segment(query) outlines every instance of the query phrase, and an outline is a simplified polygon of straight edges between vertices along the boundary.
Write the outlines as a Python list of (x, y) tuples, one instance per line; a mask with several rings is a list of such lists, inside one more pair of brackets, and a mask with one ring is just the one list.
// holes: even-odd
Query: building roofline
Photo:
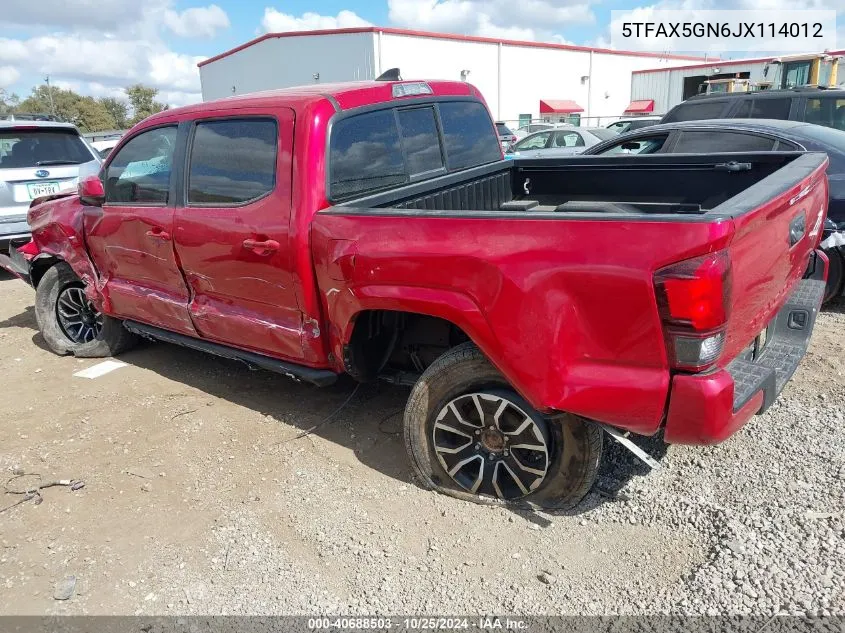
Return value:
[[(667, 70), (688, 70), (706, 67), (717, 63), (720, 67), (727, 66), (746, 65), (754, 63), (765, 62), (771, 62), (775, 60), (789, 55), (774, 56), (733, 60), (716, 60), (687, 65), (636, 70), (630, 71), (634, 74), (639, 74), (659, 72), (663, 72)], [(840, 50), (826, 51), (818, 54), (835, 55), (845, 55), (845, 49)]]
[(267, 39), (291, 37), (321, 35), (367, 33), (375, 33), (380, 32), (390, 34), (459, 41), (500, 44), (515, 46), (600, 53), (604, 54), (677, 60), (706, 61), (706, 58), (699, 56), (677, 55), (643, 51), (629, 51), (565, 44), (505, 39), (434, 32), (397, 28), (372, 26), (362, 27), (271, 33), (267, 33), (229, 50), (199, 62), (196, 66), (200, 67), (231, 55)]

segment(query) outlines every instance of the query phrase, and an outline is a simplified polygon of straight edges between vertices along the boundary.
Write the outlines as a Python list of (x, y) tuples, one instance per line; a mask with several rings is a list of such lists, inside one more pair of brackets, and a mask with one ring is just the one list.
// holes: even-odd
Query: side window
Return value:
[(747, 118), (751, 115), (752, 105), (752, 101), (749, 99), (742, 99), (738, 108), (732, 116), (732, 118)]
[(276, 169), (277, 127), (273, 119), (232, 119), (232, 120), (197, 122), (191, 147), (188, 175), (188, 205), (224, 205), (241, 204), (261, 197), (274, 190)]
[(601, 152), (601, 155), (650, 154), (658, 152), (663, 146), (668, 138), (668, 134), (653, 137), (641, 138), (633, 140), (622, 141)]
[(514, 149), (518, 151), (528, 150), (543, 149), (546, 147), (548, 140), (551, 134), (550, 132), (545, 132), (541, 133), (537, 133), (525, 139), (514, 146)]
[(665, 117), (664, 123), (673, 122), (719, 118), (725, 109), (726, 104), (726, 100), (703, 100), (699, 102), (684, 103), (678, 106)]
[(443, 159), (441, 153), (440, 143), (433, 107), (425, 107), (421, 108), (406, 109), (398, 111), (402, 142), (407, 162), (408, 171), (411, 176), (444, 169)]
[(758, 99), (752, 99), (752, 104), (749, 117), (753, 118), (776, 119), (787, 120), (789, 116), (791, 100), (788, 98), (762, 98)]
[(175, 126), (154, 129), (141, 133), (130, 140), (120, 150), (108, 166), (105, 177), (106, 203), (122, 205), (140, 204), (165, 206), (168, 202), (173, 158), (177, 130)]
[(823, 126), (845, 131), (845, 99), (830, 97), (820, 97), (818, 98), (808, 98), (806, 104), (804, 116), (804, 121)]
[(463, 169), (501, 160), (501, 149), (489, 113), (482, 103), (471, 101), (440, 102), (439, 108), (444, 138), (447, 162), (449, 170)]
[(334, 124), (331, 133), (330, 160), (330, 186), (331, 196), (337, 199), (405, 183), (407, 179), (394, 110), (387, 109), (345, 118)]
[(679, 140), (675, 146), (673, 153), (712, 153), (735, 152), (759, 152), (772, 151), (775, 143), (773, 139), (751, 134), (711, 130), (709, 131), (696, 131), (682, 132)]
[(576, 147), (585, 146), (585, 142), (579, 133), (567, 131), (569, 132), (556, 132), (553, 138), (552, 147)]

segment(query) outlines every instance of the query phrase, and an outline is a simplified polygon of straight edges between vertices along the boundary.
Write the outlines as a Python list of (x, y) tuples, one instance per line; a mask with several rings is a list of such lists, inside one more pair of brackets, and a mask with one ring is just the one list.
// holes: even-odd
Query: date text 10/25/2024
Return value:
[(441, 630), (501, 630), (524, 631), (528, 630), (529, 624), (526, 620), (510, 617), (480, 616), (476, 617), (403, 617), (396, 618), (386, 617), (365, 617), (309, 618), (307, 625), (310, 630), (343, 631), (368, 630), (420, 630), (424, 631)]

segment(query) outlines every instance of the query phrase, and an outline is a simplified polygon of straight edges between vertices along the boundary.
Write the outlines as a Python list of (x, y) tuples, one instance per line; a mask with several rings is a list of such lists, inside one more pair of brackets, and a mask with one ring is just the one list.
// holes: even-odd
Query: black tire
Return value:
[[(508, 385), (509, 384), (473, 343), (466, 343), (449, 350), (428, 367), (412, 389), (404, 414), (404, 439), (414, 472), (423, 487), (472, 502), (545, 509), (570, 509), (579, 503), (591, 488), (596, 478), (602, 450), (602, 430), (597, 425), (573, 415), (564, 414), (550, 419), (536, 411)], [(465, 401), (472, 393), (495, 404), (507, 401), (499, 411), (513, 411), (517, 416), (525, 414), (524, 422), (531, 420), (535, 436), (548, 442), (543, 465), (546, 470), (540, 482), (534, 481), (528, 493), (512, 498), (501, 494), (502, 486), (497, 486), (494, 494), (483, 494), (483, 488), (490, 489), (483, 477), (485, 457), (470, 464), (480, 464), (473, 487), (481, 489), (478, 493), (451, 476), (444, 466), (444, 446), (435, 446), (437, 432), (450, 432), (443, 424), (448, 405)], [(487, 451), (487, 441), (477, 443), (473, 438), (458, 454), (471, 456), (472, 451), (481, 447), (480, 452)], [(481, 438), (485, 433), (487, 417), (476, 399)], [(505, 461), (509, 452), (505, 451), (488, 459)], [(472, 412), (468, 410), (452, 419), (468, 420)], [(465, 477), (465, 473), (458, 471), (456, 477)], [(512, 444), (515, 459), (517, 446)], [(494, 468), (494, 479), (499, 471)]]
[(52, 351), (59, 355), (72, 354), (77, 357), (89, 357), (93, 358), (114, 356), (130, 348), (137, 342), (137, 338), (123, 327), (122, 321), (95, 312), (98, 320), (98, 331), (94, 334), (87, 334), (92, 340), (74, 340), (73, 336), (67, 333), (60, 322), (58, 301), (61, 295), (71, 289), (84, 289), (84, 285), (67, 264), (62, 262), (48, 269), (41, 278), (36, 289), (35, 315), (41, 334)]
[(828, 279), (826, 285), (823, 301), (823, 305), (842, 294), (843, 282), (845, 279), (845, 262), (841, 251), (835, 247), (824, 251), (829, 260), (829, 264)]

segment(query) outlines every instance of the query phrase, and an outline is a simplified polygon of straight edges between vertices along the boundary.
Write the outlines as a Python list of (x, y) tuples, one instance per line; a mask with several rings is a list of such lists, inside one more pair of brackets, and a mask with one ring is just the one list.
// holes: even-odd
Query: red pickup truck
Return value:
[(45, 340), (56, 353), (90, 357), (118, 354), (142, 337), (189, 346), (324, 386), (344, 372), (360, 381), (385, 380), (412, 385), (403, 432), (411, 461), (421, 484), (462, 498), (554, 508), (573, 506), (593, 484), (602, 448), (602, 426), (648, 435), (663, 431), (668, 443), (718, 443), (772, 403), (804, 355), (824, 290), (828, 261), (817, 249), (828, 200), (824, 153), (615, 156), (503, 161), (494, 124), (478, 90), (464, 82), (374, 81), (263, 92), (161, 112), (134, 127), (110, 155), (99, 176), (82, 179), (78, 195), (34, 203), (29, 212), (33, 241), (3, 257), (3, 265), (35, 286), (37, 320)]

